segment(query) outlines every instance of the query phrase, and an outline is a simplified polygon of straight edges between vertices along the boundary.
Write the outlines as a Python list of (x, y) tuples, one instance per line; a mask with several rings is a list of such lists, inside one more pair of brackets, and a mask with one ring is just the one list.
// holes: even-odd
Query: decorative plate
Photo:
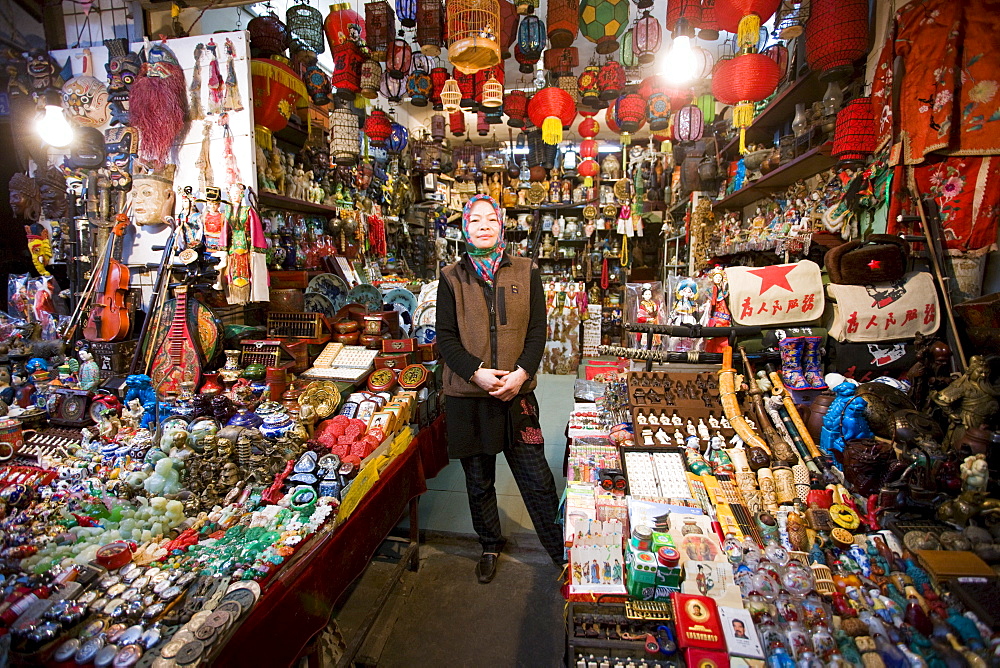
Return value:
[(363, 305), (371, 312), (381, 311), (383, 302), (381, 291), (371, 284), (360, 284), (351, 289), (348, 293), (348, 301), (359, 303)]
[(587, 204), (583, 209), (583, 216), (587, 219), (595, 219), (598, 215), (598, 210), (596, 206), (592, 204)]
[(416, 327), (413, 335), (419, 344), (428, 344), (433, 343), (436, 339), (436, 328), (432, 325), (421, 325)]
[(412, 315), (417, 307), (417, 300), (414, 294), (406, 288), (394, 288), (385, 294), (383, 298), (384, 304), (393, 305), (401, 305)]
[(418, 327), (426, 325), (434, 326), (436, 323), (436, 300), (427, 300), (419, 305), (413, 314), (413, 326)]
[(541, 183), (533, 182), (526, 196), (528, 203), (536, 206), (540, 204), (544, 201), (548, 194), (546, 188)]
[(328, 298), (337, 310), (338, 310), (347, 303), (347, 295), (349, 291), (349, 287), (344, 280), (335, 274), (329, 273), (317, 275), (310, 280), (306, 292), (322, 294)]
[(327, 317), (333, 318), (338, 310), (327, 296), (321, 293), (315, 292), (305, 294), (305, 311), (308, 312), (318, 313)]

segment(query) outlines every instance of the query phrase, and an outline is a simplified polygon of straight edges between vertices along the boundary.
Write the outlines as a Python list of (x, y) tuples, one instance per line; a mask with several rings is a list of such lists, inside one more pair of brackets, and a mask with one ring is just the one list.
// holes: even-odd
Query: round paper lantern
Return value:
[(544, 142), (551, 145), (558, 144), (563, 139), (563, 127), (569, 126), (574, 120), (576, 113), (575, 106), (569, 94), (557, 87), (550, 86), (540, 90), (529, 100), (528, 113), (533, 124), (542, 129), (542, 137)]
[(579, 0), (547, 0), (547, 15), (548, 37), (552, 47), (557, 48), (570, 47), (578, 34), (579, 27), (578, 23), (579, 5)]
[(617, 98), (620, 94), (626, 83), (626, 75), (623, 66), (619, 63), (613, 60), (607, 62), (600, 70), (597, 78), (597, 82), (600, 93), (598, 97), (602, 100), (612, 100)]
[(361, 70), (365, 60), (360, 47), (356, 42), (348, 40), (331, 48), (334, 67), (332, 68), (331, 81), (339, 97), (348, 101), (353, 101), (356, 95), (360, 90)]
[(500, 6), (498, 0), (449, 0), (446, 12), (449, 59), (455, 67), (466, 73), (472, 73), (495, 65), (501, 62), (499, 41), (500, 19)]
[(438, 56), (444, 44), (443, 30), (445, 21), (444, 6), (441, 0), (417, 0), (417, 19), (416, 40), (423, 54), (429, 56)]
[(516, 10), (514, 3), (509, 0), (499, 0), (501, 23), (501, 37), (500, 42), (502, 59), (511, 57), (511, 49), (516, 39), (519, 20), (519, 16)]
[(453, 135), (458, 136), (465, 134), (466, 130), (464, 112), (460, 110), (457, 110), (450, 113), (449, 118), (449, 126)]
[(266, 57), (283, 53), (288, 47), (290, 36), (286, 26), (275, 14), (270, 14), (256, 17), (248, 23), (247, 28), (251, 48), (255, 54), (261, 57)]
[(596, 44), (596, 51), (601, 54), (607, 54), (614, 53), (618, 48), (617, 38), (625, 29), (629, 21), (629, 0), (582, 0), (579, 13), (579, 28), (584, 37)]
[(407, 79), (398, 79), (391, 76), (384, 71), (380, 91), (390, 102), (400, 102), (406, 91)]
[(431, 69), (430, 75), (432, 87), (431, 97), (431, 101), (434, 109), (440, 111), (444, 109), (441, 97), (441, 93), (449, 77), (446, 68), (439, 65)]
[(600, 129), (599, 123), (593, 117), (587, 117), (578, 125), (578, 131), (581, 137), (588, 138), (596, 137)]
[(628, 93), (619, 97), (615, 103), (615, 115), (623, 133), (635, 133), (645, 124), (646, 106), (646, 102), (642, 97), (635, 93)]
[(461, 107), (462, 93), (456, 80), (453, 78), (447, 80), (442, 88), (440, 96), (443, 110), (452, 114), (454, 119), (454, 113), (459, 111)]
[(704, 129), (704, 118), (702, 112), (697, 106), (691, 105), (686, 105), (677, 112), (674, 121), (674, 136), (678, 141), (689, 142), (693, 142), (701, 139)]
[(844, 77), (853, 71), (853, 63), (867, 53), (869, 28), (868, 23), (868, 4), (866, 0), (812, 0), (810, 15), (805, 27), (806, 39), (806, 59), (811, 69), (821, 72), (821, 79), (825, 81)]
[(415, 69), (410, 75), (407, 81), (407, 93), (410, 97), (411, 104), (418, 107), (422, 107), (427, 106), (432, 89), (431, 80), (429, 74), (421, 69)]
[(619, 50), (617, 55), (620, 63), (626, 68), (635, 68), (639, 66), (639, 62), (634, 51), (634, 32), (632, 28), (627, 28), (622, 34), (619, 39)]
[(615, 109), (615, 105), (610, 105), (605, 112), (605, 123), (610, 131), (615, 134), (621, 134), (621, 129), (616, 117)]
[(409, 75), (412, 65), (412, 49), (403, 37), (403, 31), (401, 30), (398, 35), (388, 46), (385, 72), (390, 76), (397, 79), (404, 79)]
[(519, 44), (514, 44), (514, 58), (517, 63), (519, 63), (519, 71), (523, 74), (529, 74), (533, 72), (538, 59), (533, 57), (529, 54), (525, 54), (521, 49)]
[(330, 5), (330, 12), (325, 21), (324, 27), (331, 49), (347, 40), (357, 42), (366, 40), (366, 27), (365, 22), (357, 12), (352, 9), (350, 3), (338, 3)]
[(396, 122), (392, 122), (391, 127), (390, 134), (384, 143), (390, 154), (399, 154), (404, 150), (408, 142), (409, 136), (408, 130), (402, 125)]
[(633, 36), (633, 52), (640, 64), (647, 64), (653, 62), (661, 44), (661, 32), (660, 25), (647, 9), (636, 22), (632, 30)]
[(781, 0), (715, 0), (714, 12), (718, 25), (721, 29), (738, 35), (741, 45), (750, 39), (755, 44), (758, 39), (760, 26), (772, 16), (780, 5)]
[(599, 174), (600, 169), (598, 163), (593, 159), (589, 158), (581, 161), (577, 167), (577, 173), (581, 176), (585, 177), (585, 183), (588, 187), (592, 184), (592, 179)]
[(746, 53), (719, 64), (713, 76), (713, 95), (724, 104), (734, 104), (733, 126), (740, 129), (740, 150), (743, 154), (747, 151), (745, 143), (745, 130), (752, 122), (754, 110), (754, 103), (764, 100), (773, 93), (781, 74), (777, 64), (770, 58), (763, 54)]
[(379, 109), (374, 109), (367, 118), (364, 125), (364, 133), (368, 136), (371, 143), (377, 146), (384, 146), (392, 133), (392, 122), (386, 113)]
[(513, 90), (507, 94), (504, 100), (504, 112), (508, 117), (507, 125), (518, 128), (524, 127), (527, 116), (527, 111), (528, 99), (526, 93), (521, 90)]
[(402, 26), (409, 28), (413, 28), (417, 25), (416, 16), (416, 0), (395, 0), (396, 16)]
[(582, 103), (593, 106), (599, 101), (598, 76), (600, 72), (600, 67), (591, 64), (585, 67), (578, 79), (578, 86)]
[(253, 88), (253, 99), (255, 131), (259, 143), (267, 149), (272, 145), (271, 135), (287, 126), (290, 115), (298, 107), (308, 106), (307, 90), (305, 85), (296, 73), (287, 65), (275, 59), (253, 58), (251, 62), (251, 84)]
[(580, 144), (580, 156), (585, 159), (590, 158), (596, 158), (598, 151), (598, 145), (596, 140), (592, 139), (584, 139)]
[(842, 163), (861, 163), (874, 152), (876, 142), (875, 120), (870, 97), (861, 97), (851, 101), (838, 113), (831, 155)]
[(387, 48), (395, 33), (395, 15), (392, 8), (386, 0), (376, 0), (365, 3), (366, 44), (374, 60), (385, 61)]
[(766, 48), (762, 53), (773, 59), (777, 64), (780, 70), (781, 74), (779, 81), (779, 85), (787, 79), (789, 55), (787, 47), (779, 42)]
[(374, 60), (369, 58), (361, 65), (360, 91), (361, 95), (369, 99), (377, 99), (383, 73), (380, 65)]

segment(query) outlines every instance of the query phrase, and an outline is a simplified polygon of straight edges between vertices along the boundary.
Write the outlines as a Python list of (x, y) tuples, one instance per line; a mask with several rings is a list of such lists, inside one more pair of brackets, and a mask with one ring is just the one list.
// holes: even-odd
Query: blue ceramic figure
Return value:
[(836, 397), (831, 403), (823, 419), (823, 424), (819, 446), (824, 455), (831, 456), (835, 440), (840, 438), (842, 443), (842, 426), (841, 419), (847, 405), (853, 398), (856, 391), (856, 384), (844, 381), (832, 389)]
[(126, 384), (127, 390), (124, 403), (126, 404), (134, 398), (138, 398), (145, 409), (148, 416), (151, 412), (148, 404), (151, 402), (156, 403), (156, 395), (152, 385), (152, 380), (148, 375), (142, 374), (133, 374), (126, 377)]

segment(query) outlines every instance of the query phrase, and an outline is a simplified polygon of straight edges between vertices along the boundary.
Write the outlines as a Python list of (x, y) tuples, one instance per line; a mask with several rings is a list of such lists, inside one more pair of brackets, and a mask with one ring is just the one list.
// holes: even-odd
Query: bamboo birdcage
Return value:
[(501, 62), (499, 41), (500, 19), (499, 0), (450, 0), (447, 7), (447, 33), (449, 40), (449, 59), (455, 67), (467, 73), (473, 73), (493, 66)]
[(494, 77), (492, 77), (483, 84), (482, 91), (481, 105), (484, 107), (500, 107), (503, 103), (503, 85)]

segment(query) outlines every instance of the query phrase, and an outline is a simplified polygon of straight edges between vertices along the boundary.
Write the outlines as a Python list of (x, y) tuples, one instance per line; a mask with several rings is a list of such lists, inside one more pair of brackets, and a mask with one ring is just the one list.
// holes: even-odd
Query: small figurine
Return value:
[(669, 324), (674, 325), (693, 325), (697, 324), (694, 314), (696, 310), (695, 300), (698, 292), (698, 287), (696, 282), (688, 276), (681, 279), (675, 292), (675, 300), (672, 306), (669, 318)]
[(963, 491), (985, 491), (987, 486), (989, 471), (984, 453), (966, 457), (960, 467), (963, 484)]
[(100, 383), (99, 368), (92, 354), (86, 349), (81, 349), (78, 356), (80, 360), (79, 377), (79, 388), (88, 391), (95, 389)]
[(945, 388), (931, 395), (931, 401), (942, 407), (952, 423), (945, 441), (951, 444), (957, 442), (956, 429), (960, 426), (965, 428), (980, 427), (996, 414), (1000, 405), (997, 400), (997, 394), (987, 382), (985, 377), (987, 370), (984, 356), (975, 355), (970, 358), (968, 367), (964, 373)]

